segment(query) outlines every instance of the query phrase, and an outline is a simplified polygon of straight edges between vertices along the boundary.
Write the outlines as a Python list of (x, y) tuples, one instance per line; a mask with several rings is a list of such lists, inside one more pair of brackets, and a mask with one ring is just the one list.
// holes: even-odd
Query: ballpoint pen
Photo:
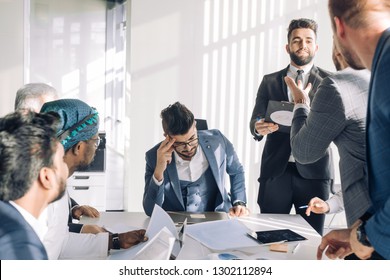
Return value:
[(308, 205), (304, 205), (297, 208), (301, 209), (304, 209), (310, 207)]
[(293, 248), (292, 253), (293, 254), (295, 254), (297, 251), (300, 245), (300, 243), (299, 243)]

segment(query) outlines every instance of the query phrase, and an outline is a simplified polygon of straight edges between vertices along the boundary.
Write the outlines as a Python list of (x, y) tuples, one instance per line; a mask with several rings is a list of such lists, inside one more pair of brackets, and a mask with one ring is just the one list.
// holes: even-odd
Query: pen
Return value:
[(300, 245), (300, 243), (299, 243), (293, 248), (292, 253), (293, 254), (295, 254), (298, 249)]
[(310, 206), (306, 205), (304, 205), (297, 208), (301, 209), (308, 208)]

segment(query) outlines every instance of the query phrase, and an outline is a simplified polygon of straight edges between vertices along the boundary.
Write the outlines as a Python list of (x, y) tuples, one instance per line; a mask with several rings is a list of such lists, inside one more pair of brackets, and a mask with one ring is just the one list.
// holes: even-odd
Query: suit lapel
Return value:
[(214, 141), (210, 138), (204, 135), (200, 135), (198, 134), (199, 139), (199, 143), (207, 159), (211, 170), (217, 184), (219, 190), (220, 190), (221, 194), (223, 194), (223, 189), (221, 189), (225, 186), (221, 186), (221, 182), (220, 179), (221, 177), (219, 173), (219, 164), (217, 161), (214, 151)]
[(166, 170), (168, 174), (172, 187), (173, 190), (183, 209), (185, 209), (182, 195), (180, 186), (180, 182), (178, 176), (177, 170), (176, 168), (175, 155), (173, 152), (172, 161), (171, 163), (167, 165), (167, 169)]
[(315, 92), (317, 88), (322, 80), (323, 79), (319, 76), (317, 67), (315, 66), (313, 66), (310, 72), (310, 74), (308, 82), (312, 84), (312, 88), (309, 93), (310, 100), (312, 101)]
[(280, 78), (280, 83), (282, 86), (283, 96), (285, 101), (289, 101), (287, 86), (286, 82), (284, 80), (285, 76), (287, 76), (287, 72), (289, 68), (289, 66), (286, 67), (288, 68), (286, 68), (280, 72), (279, 80)]

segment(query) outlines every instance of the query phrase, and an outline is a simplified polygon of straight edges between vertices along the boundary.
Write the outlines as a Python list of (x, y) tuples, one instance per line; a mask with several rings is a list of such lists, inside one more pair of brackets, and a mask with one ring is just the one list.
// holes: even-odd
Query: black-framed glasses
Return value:
[(172, 144), (173, 147), (177, 149), (178, 148), (183, 149), (187, 145), (191, 147), (195, 146), (198, 142), (198, 137), (195, 138), (190, 140), (186, 142), (176, 142)]

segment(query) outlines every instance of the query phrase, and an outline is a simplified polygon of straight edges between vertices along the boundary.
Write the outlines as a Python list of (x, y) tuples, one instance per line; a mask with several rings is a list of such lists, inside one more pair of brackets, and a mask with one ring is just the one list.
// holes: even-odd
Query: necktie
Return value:
[(299, 80), (300, 82), (301, 80), (301, 84), (304, 85), (303, 75), (304, 71), (302, 70), (297, 70), (297, 76), (295, 81), (297, 85)]

